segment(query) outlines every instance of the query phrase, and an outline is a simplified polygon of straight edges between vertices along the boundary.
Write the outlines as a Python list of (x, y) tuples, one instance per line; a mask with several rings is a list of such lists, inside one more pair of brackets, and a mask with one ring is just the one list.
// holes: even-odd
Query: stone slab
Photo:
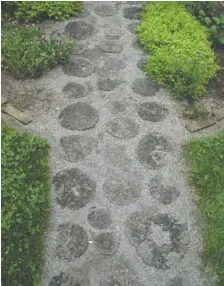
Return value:
[(68, 23), (65, 27), (65, 32), (76, 41), (85, 40), (91, 37), (94, 31), (94, 26), (84, 21), (80, 21), (74, 22), (76, 21)]
[(223, 119), (224, 119), (224, 107), (219, 109), (215, 112), (215, 118), (219, 121)]
[(122, 31), (118, 28), (113, 27), (113, 28), (111, 27), (107, 29), (105, 33), (106, 37), (113, 39), (114, 38), (120, 38), (122, 35)]
[(3, 105), (7, 103), (8, 101), (5, 99), (1, 99), (1, 105)]
[(140, 20), (141, 16), (141, 12), (144, 10), (140, 7), (136, 7), (138, 6), (134, 7), (129, 7), (124, 9), (123, 14), (125, 18), (135, 20)]
[(195, 132), (208, 127), (215, 124), (216, 123), (216, 119), (214, 117), (210, 116), (209, 117), (197, 121), (189, 120), (186, 122), (186, 128), (191, 132)]
[(87, 46), (85, 44), (81, 43), (76, 43), (74, 48), (73, 49), (73, 54), (75, 55), (79, 55), (83, 53), (87, 50)]
[(112, 16), (117, 13), (117, 9), (111, 5), (105, 4), (104, 3), (99, 5), (95, 8), (95, 13), (101, 16), (102, 17), (107, 17)]
[(64, 73), (70, 76), (79, 77), (85, 77), (90, 75), (94, 72), (95, 68), (92, 63), (84, 58), (78, 58), (74, 57), (65, 65), (63, 67)]
[(66, 107), (60, 114), (59, 117), (59, 121), (62, 126), (70, 130), (84, 130), (92, 128), (95, 126), (99, 119), (98, 111), (90, 105), (86, 103), (80, 102), (76, 103)]
[(9, 104), (4, 104), (1, 109), (2, 111), (3, 112), (11, 116), (16, 119), (22, 123), (26, 125), (27, 124), (31, 122), (32, 121), (31, 118), (30, 118), (23, 112), (22, 112), (16, 108)]
[(101, 41), (99, 46), (101, 47), (99, 48), (105, 52), (112, 53), (120, 53), (123, 49), (123, 44), (118, 41), (114, 40), (103, 40), (105, 41)]

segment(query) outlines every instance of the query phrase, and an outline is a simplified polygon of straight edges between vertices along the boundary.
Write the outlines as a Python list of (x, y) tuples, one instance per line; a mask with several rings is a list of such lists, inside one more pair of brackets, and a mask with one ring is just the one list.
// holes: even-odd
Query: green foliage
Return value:
[(201, 11), (201, 10), (205, 11), (208, 16), (211, 17), (217, 15), (217, 13), (220, 13), (221, 9), (219, 2), (215, 1), (207, 1), (209, 2), (203, 1), (184, 1), (185, 8), (193, 15), (197, 17), (198, 15), (199, 17), (199, 11)]
[(7, 8), (11, 8), (16, 18), (22, 21), (40, 21), (46, 19), (50, 19), (61, 20), (65, 19), (82, 11), (82, 6), (81, 2), (71, 1), (64, 2), (62, 1), (20, 1), (7, 1), (5, 5)]
[(223, 131), (215, 137), (204, 138), (202, 139), (197, 139), (185, 145), (185, 147), (192, 166), (191, 171), (191, 180), (194, 186), (197, 188), (200, 199), (199, 205), (206, 224), (205, 230), (203, 236), (205, 259), (205, 264), (211, 268), (217, 276), (219, 281), (219, 286), (224, 285), (224, 229), (223, 225), (224, 219), (224, 133)]
[(206, 107), (204, 104), (197, 103), (196, 102), (193, 106), (185, 108), (183, 112), (185, 117), (189, 119), (196, 120), (200, 118), (206, 118), (207, 116), (211, 114), (211, 113)]
[(171, 88), (177, 97), (185, 97), (191, 99), (196, 99), (202, 96), (205, 91), (208, 81), (215, 76), (218, 67), (215, 63), (215, 56), (207, 39), (208, 35), (205, 28), (192, 17), (185, 9), (183, 4), (179, 2), (153, 2), (145, 6), (142, 16), (142, 22), (137, 28), (137, 33), (142, 44), (151, 54), (146, 66), (146, 71), (149, 75), (154, 77), (162, 86)]
[(213, 22), (211, 22), (211, 26), (209, 28), (208, 26), (208, 31), (209, 31), (211, 36), (211, 40), (215, 42), (216, 44), (220, 45), (224, 45), (224, 13), (223, 13), (219, 16), (221, 17), (212, 17)]
[(7, 286), (35, 286), (39, 285), (41, 268), (43, 260), (43, 234), (47, 226), (49, 211), (49, 194), (50, 192), (48, 158), (48, 143), (37, 136), (30, 135), (26, 133), (18, 131), (2, 122), (2, 152), (1, 156), (2, 160), (2, 222), (1, 226), (2, 236), (2, 285)]
[(208, 31), (209, 32), (211, 41), (216, 45), (224, 45), (224, 4), (223, 4), (219, 2), (210, 2), (203, 1), (199, 2), (186, 2), (185, 5), (186, 9), (192, 13), (203, 25), (207, 27)]
[(64, 64), (67, 60), (71, 52), (74, 45), (73, 41), (68, 39), (64, 39), (60, 41), (52, 37), (48, 40), (44, 39), (39, 29), (35, 27), (23, 26), (25, 27), (13, 27), (8, 25), (3, 29), (2, 42), (2, 65), (5, 69), (10, 71), (16, 78), (35, 77), (41, 76), (43, 72), (49, 70), (58, 64)]

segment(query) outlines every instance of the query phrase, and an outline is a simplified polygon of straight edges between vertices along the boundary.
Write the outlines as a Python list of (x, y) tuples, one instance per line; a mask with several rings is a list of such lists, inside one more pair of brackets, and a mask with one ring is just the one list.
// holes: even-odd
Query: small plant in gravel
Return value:
[(50, 183), (49, 179), (48, 154), (49, 147), (47, 142), (39, 137), (24, 132), (18, 131), (4, 122), (2, 122), (1, 131), (2, 147), (1, 151), (2, 181), (1, 195), (2, 197), (1, 252), (2, 255), (1, 272), (2, 285), (7, 286), (35, 286), (40, 285), (40, 277), (43, 260), (44, 234), (48, 224), (49, 206)]
[(199, 119), (203, 119), (212, 114), (212, 113), (204, 104), (200, 103), (196, 103), (189, 107), (185, 107), (183, 111), (184, 116), (189, 119), (195, 120)]
[(215, 77), (216, 72), (219, 68), (215, 61), (215, 57), (214, 53), (211, 49), (206, 30), (192, 15), (185, 10), (183, 3), (177, 2), (153, 2), (146, 5), (143, 13), (140, 26), (137, 27), (137, 33), (142, 44), (150, 53), (150, 58), (147, 63), (146, 68), (148, 75), (153, 76), (162, 86), (171, 88), (175, 95), (180, 98), (196, 99), (201, 97), (204, 93), (209, 80)]
[(190, 160), (191, 166), (191, 182), (196, 188), (199, 198), (199, 207), (205, 222), (205, 226), (203, 234), (204, 253), (205, 265), (212, 269), (214, 273), (217, 277), (218, 283), (220, 286), (224, 285), (224, 229), (223, 225), (224, 219), (224, 131), (213, 137), (198, 139), (193, 140), (185, 145), (186, 154)]
[(71, 1), (42, 1), (5, 1), (3, 6), (6, 11), (12, 12), (17, 19), (21, 21), (41, 21), (46, 19), (63, 20), (82, 11), (83, 7), (81, 2)]
[(44, 71), (49, 70), (58, 64), (63, 64), (67, 62), (68, 58), (71, 53), (74, 46), (74, 42), (67, 38), (58, 41), (56, 38), (52, 37), (48, 40), (44, 39), (43, 35), (37, 27), (24, 26), (12, 25), (6, 24), (3, 31), (2, 36), (2, 67), (7, 70), (11, 72), (16, 78), (37, 77), (42, 75)]

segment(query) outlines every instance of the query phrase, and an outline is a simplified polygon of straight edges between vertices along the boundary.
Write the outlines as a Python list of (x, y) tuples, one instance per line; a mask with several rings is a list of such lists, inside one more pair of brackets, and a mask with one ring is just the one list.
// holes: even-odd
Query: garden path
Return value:
[(41, 82), (55, 91), (55, 98), (50, 109), (31, 124), (32, 128), (47, 137), (51, 144), (51, 159), (53, 183), (52, 198), (52, 212), (46, 247), (46, 263), (42, 279), (44, 286), (73, 286), (77, 285), (86, 286), (190, 286), (205, 286), (206, 282), (200, 271), (201, 240), (197, 228), (195, 216), (195, 209), (191, 196), (191, 190), (187, 183), (187, 178), (181, 146), (187, 137), (188, 132), (179, 116), (178, 106), (165, 89), (161, 89), (151, 80), (145, 76), (142, 70), (146, 57), (138, 42), (134, 32), (136, 26), (139, 22), (141, 7), (139, 2), (85, 2), (85, 11), (80, 15), (58, 24), (58, 32), (64, 30), (72, 36), (77, 44), (67, 66), (57, 68), (47, 74)]

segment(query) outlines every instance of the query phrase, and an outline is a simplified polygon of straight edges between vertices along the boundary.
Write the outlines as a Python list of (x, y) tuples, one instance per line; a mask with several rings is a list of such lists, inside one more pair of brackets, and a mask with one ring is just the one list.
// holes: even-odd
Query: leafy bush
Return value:
[(74, 45), (73, 41), (66, 39), (67, 40), (57, 41), (55, 38), (51, 37), (48, 41), (43, 38), (42, 34), (38, 28), (34, 27), (13, 27), (8, 25), (3, 29), (2, 44), (2, 65), (5, 69), (10, 71), (14, 76), (18, 78), (33, 77), (37, 77), (43, 74), (43, 72), (52, 68), (58, 64), (62, 64), (66, 62), (71, 52)]
[[(218, 17), (214, 17), (212, 18), (210, 26), (209, 25), (208, 30), (210, 33), (211, 39), (215, 44), (220, 45), (224, 45), (224, 13), (223, 13)], [(203, 18), (205, 15), (204, 13), (204, 15)]]
[(185, 7), (190, 13), (196, 17), (200, 16), (199, 15), (199, 11), (201, 10), (205, 11), (208, 16), (211, 17), (217, 15), (218, 12), (219, 14), (221, 10), (220, 9), (221, 7), (219, 2), (215, 1), (211, 2), (210, 0), (209, 2), (203, 1), (185, 1), (183, 2), (185, 6)]
[(215, 45), (224, 45), (224, 4), (221, 2), (208, 2), (204, 1), (198, 2), (197, 1), (193, 2), (188, 2), (188, 0), (185, 4), (186, 9), (191, 13), (205, 26), (206, 26), (210, 35), (210, 38)]
[(224, 131), (215, 136), (201, 139), (197, 139), (189, 143), (187, 143), (185, 147), (187, 156), (190, 158), (191, 166), (191, 181), (197, 189), (199, 197), (199, 206), (206, 224), (203, 235), (203, 239), (205, 260), (205, 264), (212, 269), (217, 276), (219, 281), (218, 285), (224, 285), (224, 229), (223, 227), (224, 217)]
[(66, 2), (58, 1), (59, 2), (53, 1), (7, 1), (5, 4), (6, 8), (10, 9), (17, 19), (24, 21), (40, 21), (45, 19), (49, 19), (61, 20), (65, 19), (82, 11), (82, 6), (81, 2), (70, 1)]
[(39, 285), (41, 268), (43, 260), (43, 234), (47, 226), (49, 210), (49, 192), (50, 192), (48, 159), (48, 143), (37, 136), (30, 135), (27, 133), (17, 131), (2, 121), (2, 193), (2, 223), (1, 227), (2, 235), (2, 285), (7, 286), (35, 286)]
[(142, 44), (150, 53), (150, 58), (147, 62), (146, 68), (146, 72), (157, 80), (163, 87), (170, 87), (177, 97), (198, 98), (202, 96), (206, 89), (205, 87), (210, 79), (214, 77), (218, 68), (215, 62), (215, 56), (207, 39), (208, 35), (205, 28), (192, 17), (185, 9), (183, 4), (179, 2), (154, 2), (145, 6), (142, 16), (142, 22), (137, 28), (137, 33)]

